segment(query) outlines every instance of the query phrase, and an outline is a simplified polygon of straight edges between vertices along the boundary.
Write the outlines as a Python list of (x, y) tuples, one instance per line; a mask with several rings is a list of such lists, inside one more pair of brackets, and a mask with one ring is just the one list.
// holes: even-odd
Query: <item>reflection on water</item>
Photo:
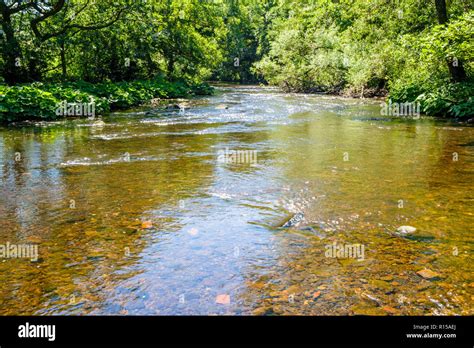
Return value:
[[(427, 119), (412, 120), (381, 117), (378, 102), (309, 95), (287, 95), (272, 89), (249, 87), (220, 87), (216, 96), (188, 101), (184, 110), (142, 108), (132, 112), (116, 113), (104, 119), (105, 125), (92, 120), (73, 120), (0, 129), (0, 173), (2, 194), (0, 198), (0, 244), (38, 243), (40, 258), (35, 262), (19, 257), (0, 260), (0, 314), (309, 314), (313, 315), (370, 314), (474, 314), (472, 255), (473, 243), (472, 178), (474, 166), (473, 128)], [(326, 257), (327, 247), (333, 245), (364, 245), (365, 254), (362, 261), (349, 257)], [(257, 164), (218, 161), (218, 152), (225, 150), (258, 151)], [(296, 212), (299, 220), (291, 228), (277, 228)], [(399, 226), (414, 226), (417, 231), (406, 235), (396, 232)], [(423, 277), (416, 272), (427, 269), (437, 277)]]

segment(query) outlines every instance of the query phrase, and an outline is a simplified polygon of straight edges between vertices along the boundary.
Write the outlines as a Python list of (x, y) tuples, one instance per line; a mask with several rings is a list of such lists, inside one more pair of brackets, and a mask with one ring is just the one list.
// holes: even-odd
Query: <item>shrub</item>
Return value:
[(157, 80), (93, 84), (82, 81), (56, 84), (33, 83), (29, 85), (8, 87), (10, 86), (0, 85), (0, 122), (8, 122), (31, 119), (39, 119), (52, 120), (57, 118), (56, 110), (60, 102), (77, 103), (86, 103), (95, 102), (95, 110), (97, 114), (103, 114), (113, 109), (124, 109), (139, 105), (154, 98), (170, 98), (187, 97), (194, 94), (199, 95), (208, 95), (213, 93), (213, 88), (206, 84), (199, 84), (189, 85), (185, 82), (169, 82), (162, 79)]
[(30, 118), (51, 120), (55, 118), (55, 111), (59, 100), (50, 92), (44, 91), (32, 86), (16, 86), (14, 87), (3, 87), (0, 96), (0, 121), (12, 122), (21, 119), (26, 119)]

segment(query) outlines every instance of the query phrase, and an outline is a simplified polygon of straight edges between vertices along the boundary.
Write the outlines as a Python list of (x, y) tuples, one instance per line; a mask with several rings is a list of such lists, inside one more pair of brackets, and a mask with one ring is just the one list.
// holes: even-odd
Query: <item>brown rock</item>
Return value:
[(281, 292), (284, 294), (291, 294), (298, 293), (299, 291), (299, 286), (295, 285), (293, 285), (291, 286)]
[(142, 221), (141, 227), (144, 229), (148, 229), (153, 227), (153, 225), (151, 221), (144, 221), (143, 223)]
[(256, 316), (261, 316), (265, 314), (268, 310), (268, 308), (264, 307), (259, 307), (259, 308), (254, 309), (252, 314)]
[(320, 297), (321, 293), (322, 292), (318, 291), (314, 293), (312, 297), (313, 297), (314, 301), (315, 300)]
[(428, 269), (424, 269), (415, 273), (417, 273), (417, 274), (425, 279), (430, 279), (439, 278), (440, 276), (441, 275), (437, 273)]
[(395, 308), (388, 306), (384, 306), (383, 308), (382, 306), (382, 310), (383, 310), (388, 313), (392, 314), (396, 314), (398, 312)]
[(393, 276), (389, 275), (385, 276), (384, 276), (380, 278), (381, 280), (390, 282), (391, 281), (393, 280)]
[(255, 282), (251, 284), (248, 286), (259, 290), (260, 290), (264, 288), (265, 288), (265, 283), (261, 282)]

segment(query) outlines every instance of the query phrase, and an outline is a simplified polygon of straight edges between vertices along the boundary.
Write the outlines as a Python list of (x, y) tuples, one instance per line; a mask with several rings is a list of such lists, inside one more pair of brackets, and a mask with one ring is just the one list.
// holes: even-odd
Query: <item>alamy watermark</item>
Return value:
[(66, 101), (63, 101), (57, 104), (56, 113), (57, 116), (86, 116), (91, 118), (95, 118), (95, 102), (83, 103), (70, 103)]
[(381, 115), (388, 116), (414, 117), (419, 118), (420, 116), (420, 102), (393, 103), (390, 99), (389, 102), (381, 104)]
[(32, 261), (38, 261), (38, 244), (11, 244), (10, 242), (6, 242), (6, 244), (0, 244), (0, 258), (28, 258)]
[(219, 150), (218, 153), (218, 159), (217, 157), (218, 162), (223, 163), (240, 164), (244, 163), (249, 164), (257, 164), (257, 150), (229, 150), (229, 148), (225, 148), (224, 150)]
[(356, 259), (359, 261), (363, 261), (365, 258), (365, 246), (362, 244), (340, 244), (333, 242), (332, 244), (328, 244), (325, 246), (326, 250), (325, 252), (325, 256), (331, 258), (343, 258), (341, 259), (352, 258)]
[(50, 341), (55, 341), (55, 337), (56, 327), (55, 325), (41, 325), (31, 324), (27, 321), (25, 324), (18, 327), (18, 338), (46, 338)]

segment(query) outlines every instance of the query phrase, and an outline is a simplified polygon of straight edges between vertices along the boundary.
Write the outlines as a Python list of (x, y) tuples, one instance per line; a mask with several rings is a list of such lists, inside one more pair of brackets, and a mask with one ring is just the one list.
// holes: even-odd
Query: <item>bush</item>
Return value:
[[(474, 115), (474, 84), (473, 79), (474, 43), (472, 39), (474, 32), (474, 13), (471, 11), (443, 26), (438, 25), (422, 33), (417, 37), (405, 35), (403, 42), (412, 42), (412, 50), (405, 50), (405, 63), (402, 67), (400, 74), (390, 82), (390, 97), (393, 101), (402, 103), (418, 101), (421, 105), (422, 111), (428, 115), (464, 118)], [(467, 74), (467, 81), (455, 83), (451, 80), (447, 66), (447, 61), (462, 62)]]
[(50, 92), (44, 91), (32, 86), (17, 86), (13, 87), (3, 87), (0, 91), (0, 121), (12, 122), (17, 120), (30, 118), (51, 120), (55, 118), (55, 111), (59, 100)]
[(213, 88), (206, 84), (189, 85), (184, 82), (170, 82), (160, 79), (156, 80), (94, 84), (83, 82), (75, 82), (56, 84), (33, 83), (29, 85), (11, 87), (0, 85), (0, 122), (8, 122), (31, 119), (53, 120), (57, 118), (56, 110), (60, 102), (75, 103), (95, 103), (95, 112), (102, 115), (113, 109), (124, 109), (139, 105), (154, 98), (170, 98), (187, 97), (191, 95), (208, 95), (213, 93)]
[(416, 101), (419, 101), (423, 112), (430, 115), (449, 116), (459, 118), (474, 117), (474, 83), (457, 83), (443, 86), (432, 92), (424, 93), (417, 97)]

